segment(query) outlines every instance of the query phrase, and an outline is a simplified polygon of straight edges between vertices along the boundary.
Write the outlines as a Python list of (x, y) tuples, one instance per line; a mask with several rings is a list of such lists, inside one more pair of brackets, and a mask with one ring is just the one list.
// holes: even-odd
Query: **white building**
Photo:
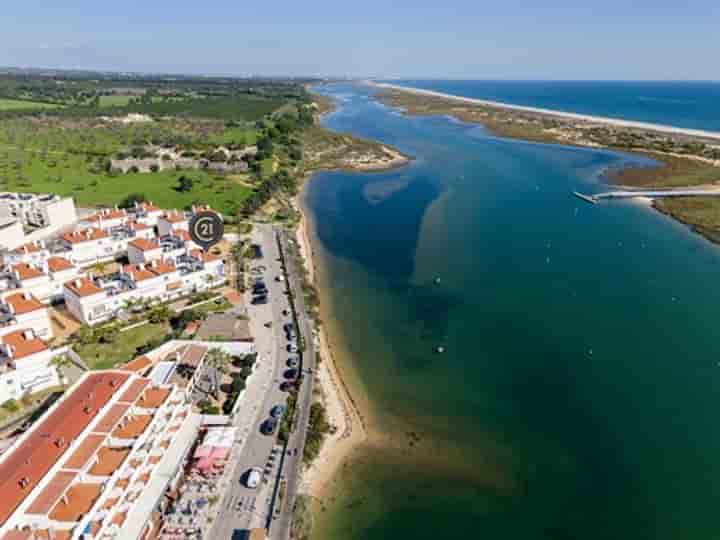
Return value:
[(11, 193), (1, 193), (0, 198), (0, 218), (16, 218), (24, 225), (33, 227), (58, 229), (72, 224), (77, 221), (77, 217), (74, 202), (71, 198), (62, 198), (56, 195), (43, 194)]
[(172, 234), (172, 232), (179, 230), (189, 231), (189, 217), (185, 212), (174, 210), (166, 213), (159, 217), (157, 221), (158, 233), (160, 237)]
[(137, 221), (152, 227), (156, 226), (160, 217), (164, 214), (164, 211), (160, 208), (156, 206), (151, 202), (143, 202), (139, 203), (136, 201), (134, 211)]
[(163, 255), (163, 251), (159, 242), (155, 240), (150, 240), (142, 238), (136, 238), (128, 242), (127, 250), (128, 254), (128, 259), (131, 264), (135, 264), (148, 263), (154, 260), (160, 259)]
[(182, 473), (182, 466), (198, 435), (202, 417), (191, 412), (187, 390), (171, 384), (156, 384), (129, 371), (114, 370), (87, 373), (0, 457), (0, 537), (4, 540), (76, 540), (92, 538), (99, 540), (137, 540), (154, 536), (152, 513), (162, 503), (164, 495)]
[(4, 217), (0, 216), (0, 250), (13, 250), (25, 242), (25, 236), (22, 223), (17, 219), (10, 217)]
[(107, 208), (103, 209), (97, 213), (88, 217), (83, 220), (89, 224), (91, 228), (95, 228), (103, 230), (108, 230), (120, 227), (126, 224), (131, 219), (127, 212), (128, 211), (116, 208), (111, 209)]
[(0, 300), (0, 336), (21, 329), (32, 329), (37, 336), (45, 340), (51, 339), (53, 335), (47, 308), (34, 296), (28, 292), (20, 292), (7, 295)]
[(130, 221), (126, 224), (126, 228), (129, 236), (135, 238), (140, 238), (148, 240), (155, 238), (155, 232), (153, 226), (137, 221)]
[[(112, 303), (107, 292), (90, 280), (84, 276), (80, 276), (64, 284), (63, 294), (66, 306), (69, 312), (77, 319), (86, 324), (96, 324), (110, 318), (113, 314), (112, 307)], [(121, 305), (118, 299), (118, 310)]]
[(44, 241), (38, 240), (36, 241), (23, 244), (10, 251), (7, 251), (2, 254), (2, 264), (9, 265), (16, 263), (24, 263), (39, 266), (49, 257), (49, 252), (46, 248)]
[(21, 329), (0, 336), (0, 404), (12, 399), (20, 399), (25, 395), (34, 393), (61, 384), (56, 367), (51, 364), (54, 354), (38, 336), (30, 329)]
[(120, 251), (121, 243), (109, 235), (106, 231), (95, 228), (91, 228), (78, 231), (69, 232), (62, 235), (60, 240), (69, 251), (68, 258), (74, 263), (81, 266), (85, 266), (94, 264), (98, 262), (113, 260), (118, 251)]
[(48, 297), (50, 286), (50, 279), (49, 275), (45, 274), (40, 267), (23, 263), (11, 264), (9, 270), (11, 278), (11, 288), (20, 289), (31, 292), (36, 296), (43, 299)]

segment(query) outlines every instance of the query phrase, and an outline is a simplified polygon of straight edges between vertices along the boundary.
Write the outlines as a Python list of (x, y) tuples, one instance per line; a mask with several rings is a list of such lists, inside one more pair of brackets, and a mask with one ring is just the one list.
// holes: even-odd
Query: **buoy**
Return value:
[(439, 277), (437, 277), (434, 279), (434, 283), (436, 284), (440, 284), (441, 280)]
[(436, 348), (436, 352), (439, 353), (444, 353), (445, 349), (443, 348), (445, 347), (439, 346)]

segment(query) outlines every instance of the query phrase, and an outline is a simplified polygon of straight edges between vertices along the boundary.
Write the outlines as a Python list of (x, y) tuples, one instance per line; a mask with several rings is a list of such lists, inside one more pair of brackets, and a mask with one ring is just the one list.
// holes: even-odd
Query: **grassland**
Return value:
[(167, 324), (148, 324), (123, 332), (111, 343), (95, 343), (87, 345), (78, 345), (74, 347), (76, 352), (87, 364), (92, 369), (109, 369), (124, 363), (135, 357), (137, 348), (151, 341), (162, 338), (168, 331)]
[(99, 107), (123, 107), (128, 105), (131, 99), (134, 99), (134, 97), (129, 95), (104, 95), (99, 97)]
[(50, 103), (35, 101), (0, 98), (0, 111), (26, 111), (57, 109), (61, 105)]
[(252, 145), (256, 144), (258, 137), (258, 130), (254, 128), (232, 127), (227, 128), (221, 133), (211, 136), (208, 140), (211, 144), (218, 145)]

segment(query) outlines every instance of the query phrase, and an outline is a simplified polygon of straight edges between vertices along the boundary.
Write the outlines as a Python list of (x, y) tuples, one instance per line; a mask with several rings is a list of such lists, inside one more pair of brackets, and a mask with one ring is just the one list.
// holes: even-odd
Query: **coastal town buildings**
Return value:
[(163, 256), (163, 250), (159, 242), (153, 239), (137, 238), (128, 242), (127, 250), (129, 263), (134, 264), (147, 263), (159, 259)]
[(134, 540), (151, 536), (157, 532), (158, 522), (154, 518), (167, 490), (175, 487), (183, 472), (182, 465), (197, 438), (201, 420), (200, 415), (192, 413), (186, 390), (172, 384), (159, 384), (130, 371), (120, 370), (88, 372), (0, 457), (0, 537), (4, 540), (30, 540), (38, 537), (64, 540), (87, 539), (121, 539)]
[(19, 292), (5, 295), (0, 301), (0, 336), (21, 329), (30, 329), (40, 338), (47, 340), (53, 338), (53, 333), (47, 309), (35, 296), (28, 292)]
[(59, 385), (60, 381), (57, 369), (53, 364), (53, 358), (57, 353), (48, 348), (45, 342), (37, 336), (32, 328), (13, 330), (0, 336), (0, 404), (12, 399), (19, 399), (25, 396)]
[(88, 228), (63, 234), (60, 238), (61, 244), (69, 251), (68, 258), (74, 263), (83, 266), (90, 265), (99, 262), (112, 260), (118, 250), (118, 242), (105, 231), (97, 228)]
[(55, 195), (47, 194), (7, 193), (0, 193), (0, 218), (12, 218), (17, 220), (26, 227), (58, 229), (72, 224), (77, 221), (77, 216), (74, 202), (72, 198), (65, 198)]
[(40, 265), (49, 257), (50, 253), (46, 246), (45, 242), (41, 240), (25, 243), (11, 250), (7, 250), (0, 253), (2, 257), (2, 264), (6, 266), (15, 263), (22, 263), (31, 264), (36, 266)]
[(10, 217), (0, 217), (0, 250), (11, 250), (16, 248), (25, 242), (25, 236), (22, 223), (17, 219)]

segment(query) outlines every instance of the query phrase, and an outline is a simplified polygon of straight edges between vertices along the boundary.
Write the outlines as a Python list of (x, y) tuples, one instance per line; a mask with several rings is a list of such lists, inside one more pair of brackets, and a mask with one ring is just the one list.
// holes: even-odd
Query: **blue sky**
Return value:
[(497, 1), (471, 0), (364, 0), (356, 2), (321, 0), (205, 0), (154, 0), (117, 2), (78, 0), (24, 0), (5, 4), (0, 15), (0, 65), (162, 72), (324, 76), (549, 79), (720, 79), (720, 1), (612, 0), (589, 2), (574, 0)]

